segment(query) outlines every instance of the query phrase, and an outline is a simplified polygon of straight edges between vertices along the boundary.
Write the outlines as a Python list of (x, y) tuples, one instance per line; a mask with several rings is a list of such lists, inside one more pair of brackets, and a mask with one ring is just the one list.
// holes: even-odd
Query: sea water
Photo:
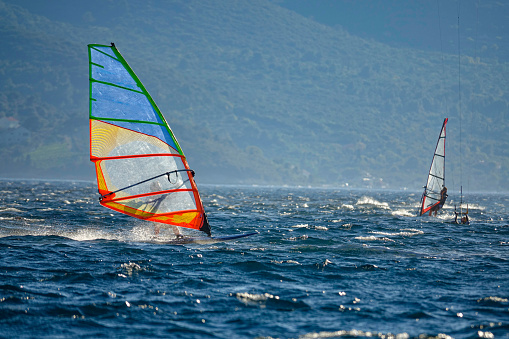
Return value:
[[(458, 198), (451, 192), (448, 202), (437, 218), (416, 216), (421, 192), (368, 190), (199, 185), (214, 236), (256, 231), (260, 233), (237, 241), (210, 245), (176, 245), (151, 243), (155, 234), (150, 223), (125, 216), (99, 206), (96, 184), (89, 182), (24, 181), (2, 180), (0, 186), (0, 338), (77, 338), (81, 337), (146, 338), (334, 338), (344, 337), (413, 338), (509, 338), (509, 194), (496, 193), (468, 194), (470, 225), (451, 224)], [(171, 232), (161, 232), (159, 237), (171, 239)], [(188, 236), (198, 236), (197, 232), (186, 230)]]

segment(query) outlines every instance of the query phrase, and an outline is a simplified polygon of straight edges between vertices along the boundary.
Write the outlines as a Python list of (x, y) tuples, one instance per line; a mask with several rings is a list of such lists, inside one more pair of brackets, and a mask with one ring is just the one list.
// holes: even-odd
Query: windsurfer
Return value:
[(469, 220), (468, 215), (464, 215), (461, 219), (461, 223), (464, 224), (469, 224)]
[[(463, 215), (460, 219), (460, 223), (463, 224), (469, 224), (469, 219), (467, 214)], [(457, 223), (458, 223), (458, 214), (455, 210), (455, 218), (454, 222)]]
[(440, 193), (440, 199), (438, 203), (432, 208), (431, 208), (429, 212), (429, 216), (431, 216), (432, 212), (434, 212), (434, 216), (436, 216), (438, 211), (443, 208), (443, 207), (448, 196), (447, 191), (447, 189), (444, 185)]
[[(456, 212), (456, 206), (454, 206), (454, 223), (457, 224), (464, 224), (468, 225), (470, 224), (470, 220), (468, 220), (468, 209), (467, 212), (463, 215), (459, 214), (461, 213)], [(458, 215), (461, 215), (460, 220), (460, 222), (458, 222)]]
[[(176, 226), (170, 225), (174, 234), (178, 239), (183, 238), (183, 236), (180, 232), (179, 228)], [(155, 223), (154, 228), (154, 234), (157, 235), (161, 232), (160, 231), (161, 225)], [(166, 225), (162, 226), (165, 227), (166, 227)]]

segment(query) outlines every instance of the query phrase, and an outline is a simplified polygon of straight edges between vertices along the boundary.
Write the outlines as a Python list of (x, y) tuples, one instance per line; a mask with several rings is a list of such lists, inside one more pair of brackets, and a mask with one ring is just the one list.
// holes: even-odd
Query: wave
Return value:
[(310, 308), (305, 302), (301, 301), (296, 298), (292, 298), (291, 300), (285, 300), (279, 296), (268, 293), (257, 294), (253, 294), (245, 292), (240, 292), (235, 294), (235, 297), (246, 306), (256, 306), (262, 308), (275, 308), (279, 310), (292, 310), (304, 308)]
[(390, 236), (403, 236), (407, 237), (412, 236), (424, 234), (424, 232), (420, 230), (414, 229), (403, 229), (399, 232), (389, 232), (373, 231), (370, 233), (376, 234)]
[(11, 207), (7, 207), (3, 208), (0, 208), (0, 213), (9, 212), (22, 213), (23, 211), (19, 209)]
[(309, 228), (309, 225), (307, 224), (297, 224), (299, 225), (290, 226), (293, 228)]
[[(373, 338), (396, 339), (406, 339), (411, 338), (409, 334), (405, 332), (401, 333), (387, 333), (366, 331), (356, 330), (341, 330), (330, 332), (329, 331), (313, 332), (309, 333), (299, 336), (299, 339), (311, 339), (334, 338), (346, 337), (361, 338)], [(435, 336), (432, 335), (422, 334), (417, 337), (420, 339), (452, 339), (454, 338), (444, 333), (440, 333)]]
[(242, 293), (236, 293), (236, 298), (240, 301), (247, 306), (251, 305), (252, 306), (260, 306), (264, 307), (265, 303), (268, 299), (279, 299), (279, 296), (275, 296), (271, 294), (267, 293), (259, 294), (253, 294), (245, 292), (240, 292)]
[(503, 306), (503, 304), (507, 304), (509, 301), (509, 299), (506, 298), (493, 296), (489, 296), (481, 299), (478, 299), (477, 302), (480, 303), (488, 305), (497, 306)]
[[(366, 331), (358, 330), (352, 329), (354, 330), (347, 330), (329, 331), (313, 332), (303, 335), (299, 336), (299, 339), (311, 339), (334, 338), (345, 337), (368, 338), (382, 338), (403, 339), (407, 339), (411, 337), (407, 332), (395, 334), (393, 333), (387, 333)], [(418, 336), (419, 339), (454, 339), (450, 336), (445, 334), (439, 334), (436, 336), (431, 336), (424, 334)]]
[[(112, 240), (127, 242), (142, 242), (153, 241), (155, 236), (152, 225), (136, 225), (121, 231), (117, 229), (113, 230), (93, 228), (78, 228), (66, 229), (66, 225), (28, 225), (24, 224), (23, 227), (9, 228), (0, 228), (0, 238), (12, 236), (57, 236), (66, 238), (77, 241)], [(170, 232), (166, 232), (163, 229), (157, 240), (164, 241), (174, 239), (174, 235)]]
[[(126, 276), (132, 276), (134, 271), (135, 272), (138, 271), (142, 271), (142, 270), (141, 266), (135, 263), (131, 262), (127, 263), (124, 263), (120, 266), (123, 271), (128, 275)], [(127, 277), (123, 274), (119, 274), (119, 276), (123, 277)]]
[[(328, 227), (322, 226), (314, 226), (307, 224), (299, 224), (297, 225), (291, 226), (292, 228), (301, 229), (301, 228), (312, 229), (324, 231), (328, 231), (329, 229)], [(293, 231), (291, 228), (289, 231)]]
[(390, 209), (389, 204), (385, 202), (381, 202), (371, 197), (366, 196), (362, 196), (356, 203), (356, 205), (361, 206), (373, 206), (384, 209)]
[(484, 206), (483, 206), (473, 203), (464, 203), (464, 208), (468, 205), (469, 210), (478, 210), (483, 211), (487, 208)]
[(305, 240), (309, 238), (309, 236), (307, 235), (301, 235), (303, 236), (293, 237), (288, 238), (288, 241), (292, 241)]
[(417, 210), (399, 209), (394, 211), (393, 211), (390, 213), (394, 216), (409, 217), (415, 217), (417, 213), (415, 211)]
[(389, 238), (385, 237), (367, 236), (357, 236), (359, 237), (355, 237), (355, 239), (365, 241), (382, 241), (386, 242), (387, 241), (391, 242), (395, 242), (395, 241)]

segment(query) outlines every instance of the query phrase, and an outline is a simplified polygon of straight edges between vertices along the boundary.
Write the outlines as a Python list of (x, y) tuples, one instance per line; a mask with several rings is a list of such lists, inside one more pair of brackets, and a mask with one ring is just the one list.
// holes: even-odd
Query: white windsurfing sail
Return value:
[(175, 136), (154, 101), (113, 43), (111, 46), (92, 44), (88, 46), (89, 56), (90, 100), (90, 159), (95, 165), (101, 205), (136, 218), (156, 222), (203, 231), (210, 236), (210, 228), (194, 179), (194, 172), (190, 168)]
[(428, 212), (440, 203), (442, 187), (445, 187), (445, 152), (446, 130), (447, 119), (445, 117), (437, 143), (431, 165), (428, 176), (427, 182), (422, 195), (419, 215), (422, 215)]

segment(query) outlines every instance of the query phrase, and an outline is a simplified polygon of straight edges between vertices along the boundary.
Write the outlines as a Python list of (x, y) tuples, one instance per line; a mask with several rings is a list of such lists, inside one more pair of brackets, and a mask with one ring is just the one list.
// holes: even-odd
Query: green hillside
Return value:
[(471, 190), (509, 190), (508, 64), (493, 58), (476, 58), (466, 50), (461, 59), (461, 126), (458, 111), (458, 55), (395, 47), (351, 35), (342, 28), (325, 26), (265, 0), (250, 0), (210, 2), (177, 0), (173, 1), (115, 2), (92, 0), (75, 8), (64, 1), (51, 1), (49, 8), (32, 1), (0, 2), (0, 32), (3, 46), (0, 50), (0, 117), (13, 117), (32, 134), (26, 142), (0, 146), (0, 156), (8, 161), (0, 170), (0, 176), (72, 178), (93, 178), (94, 169), (88, 158), (88, 73), (87, 44), (114, 42), (156, 101), (178, 138), (191, 166), (197, 173), (197, 182), (307, 185), (344, 185), (419, 189), (424, 183), (443, 118), (449, 117), (447, 148), (447, 182), (458, 190), (461, 179)]

